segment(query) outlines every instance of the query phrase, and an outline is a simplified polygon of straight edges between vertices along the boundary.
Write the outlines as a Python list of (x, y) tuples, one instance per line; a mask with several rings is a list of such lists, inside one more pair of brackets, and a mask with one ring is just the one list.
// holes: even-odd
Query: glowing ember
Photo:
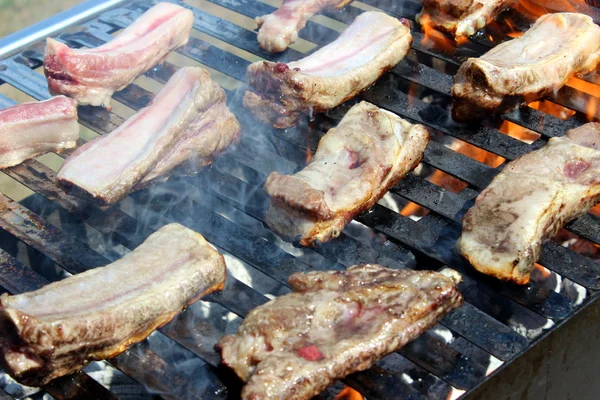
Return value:
[(528, 129), (521, 126), (505, 120), (500, 127), (499, 131), (526, 143), (531, 143), (538, 139), (540, 135)]
[(569, 118), (575, 114), (575, 111), (572, 110), (549, 101), (541, 100), (542, 101), (531, 102), (528, 106), (532, 108), (554, 116), (560, 119), (565, 120)]
[(349, 387), (345, 387), (334, 399), (335, 400), (364, 400), (363, 396), (360, 393)]

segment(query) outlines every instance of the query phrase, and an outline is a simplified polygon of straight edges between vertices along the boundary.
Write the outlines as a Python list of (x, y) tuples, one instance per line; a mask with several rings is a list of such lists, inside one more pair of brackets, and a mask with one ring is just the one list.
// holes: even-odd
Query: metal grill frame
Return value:
[[(267, 199), (261, 187), (268, 173), (275, 169), (291, 174), (305, 164), (306, 151), (313, 151), (327, 127), (335, 125), (353, 102), (347, 103), (307, 124), (281, 131), (259, 126), (245, 113), (236, 113), (243, 127), (242, 142), (197, 176), (169, 180), (160, 195), (147, 190), (131, 194), (129, 213), (117, 207), (101, 212), (62, 192), (54, 186), (55, 172), (35, 159), (3, 172), (36, 192), (35, 200), (17, 203), (0, 194), (0, 228), (70, 273), (78, 273), (112, 261), (82, 241), (83, 227), (91, 227), (125, 248), (134, 249), (154, 230), (170, 221), (182, 222), (203, 235), (223, 251), (241, 260), (252, 270), (283, 286), (290, 273), (318, 268), (339, 269), (362, 262), (376, 262), (398, 268), (452, 268), (464, 276), (461, 288), (467, 303), (447, 317), (436, 328), (450, 339), (431, 331), (367, 371), (351, 375), (344, 381), (370, 398), (441, 398), (453, 388), (465, 391), (466, 396), (598, 298), (600, 287), (600, 264), (551, 242), (544, 245), (540, 263), (567, 282), (575, 282), (587, 290), (583, 303), (577, 305), (568, 293), (548, 289), (545, 280), (534, 280), (528, 288), (510, 286), (478, 274), (450, 248), (460, 233), (460, 219), (478, 194), (501, 168), (492, 168), (433, 141), (426, 150), (424, 163), (469, 183), (469, 187), (456, 194), (411, 174), (390, 191), (394, 194), (427, 208), (431, 213), (416, 222), (379, 205), (356, 220), (386, 238), (366, 244), (345, 232), (340, 238), (297, 256), (266, 229), (258, 229)], [(528, 107), (501, 117), (542, 135), (531, 146), (501, 133), (493, 126), (465, 126), (452, 123), (447, 108), (452, 77), (420, 62), (424, 59), (439, 59), (455, 70), (467, 56), (478, 56), (492, 45), (485, 34), (472, 39), (452, 55), (423, 46), (419, 27), (413, 29), (412, 54), (359, 96), (410, 121), (424, 124), (439, 137), (456, 138), (510, 160), (543, 146), (547, 140), (585, 122), (583, 115), (589, 96), (565, 86), (551, 100), (576, 111), (576, 115), (565, 121)], [(217, 321), (233, 313), (237, 324), (250, 309), (268, 300), (261, 292), (230, 276), (222, 293), (210, 295), (131, 350), (108, 361), (148, 390), (168, 398), (227, 398), (236, 395), (231, 376), (218, 367), (218, 358), (211, 346), (228, 328)], [(195, 11), (194, 29), (264, 59), (285, 61), (302, 58), (306, 54), (290, 49), (278, 56), (259, 49), (255, 33), (204, 11), (173, 1)], [(148, 1), (137, 1), (110, 11), (58, 37), (73, 47), (95, 47), (111, 39), (111, 33), (128, 25), (152, 4)], [(33, 70), (42, 63), (43, 43), (38, 42), (0, 62), (0, 80), (39, 100), (49, 97), (44, 77)], [(176, 52), (243, 82), (249, 61), (194, 37)], [(45, 278), (21, 263), (0, 244), (0, 286), (11, 294), (31, 290), (46, 284)], [(74, 376), (61, 378), (43, 389), (56, 398), (115, 398), (113, 394), (83, 372)], [(104, 109), (79, 107), (80, 123), (101, 134), (108, 134), (123, 122), (123, 118)], [(270, 5), (252, 0), (207, 0), (226, 9), (252, 18), (275, 10)], [(567, 230), (595, 243), (600, 244), (599, 217), (589, 214), (568, 224)], [(365, 0), (365, 4), (413, 21), (421, 5), (410, 0), (400, 8), (393, 0)], [(134, 109), (142, 108), (153, 94), (134, 84), (115, 94), (114, 99)], [(299, 36), (320, 46), (333, 40), (339, 33), (311, 21)], [(144, 75), (164, 84), (178, 67), (166, 61)], [(341, 11), (324, 14), (347, 25), (363, 10), (351, 5)], [(240, 93), (227, 91), (230, 106), (241, 111)], [(47, 216), (56, 211), (65, 219), (61, 230)], [(489, 360), (504, 361), (492, 374), (486, 374)], [(186, 360), (186, 369), (176, 368), (171, 359)], [(1, 107), (15, 104), (10, 98), (0, 96)], [(262, 152), (259, 161), (251, 154), (256, 148)], [(209, 311), (209, 318), (199, 318), (200, 310)], [(529, 338), (515, 331), (523, 325)], [(600, 84), (598, 74), (585, 78)], [(417, 96), (408, 95), (410, 87), (418, 89)], [(186, 193), (185, 203), (173, 193)], [(331, 390), (322, 397), (332, 397)]]

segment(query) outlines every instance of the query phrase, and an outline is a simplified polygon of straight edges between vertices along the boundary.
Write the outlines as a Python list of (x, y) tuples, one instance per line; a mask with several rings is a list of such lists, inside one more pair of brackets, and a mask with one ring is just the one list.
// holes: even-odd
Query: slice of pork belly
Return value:
[(49, 152), (56, 152), (74, 147), (79, 136), (79, 126), (77, 120), (77, 102), (64, 96), (58, 96), (45, 101), (24, 103), (0, 110), (0, 168), (10, 167), (18, 164), (27, 159)]
[(299, 273), (292, 275), (288, 281), (294, 292), (270, 301), (249, 313), (236, 334), (223, 337), (216, 346), (221, 355), (223, 363), (233, 369), (241, 379), (247, 382), (242, 392), (242, 398), (267, 400), (286, 399), (294, 400), (309, 399), (318, 394), (334, 381), (354, 372), (367, 369), (382, 357), (401, 348), (434, 325), (448, 312), (460, 306), (462, 298), (456, 287), (457, 281), (440, 273), (427, 271), (393, 270), (377, 265), (366, 264), (350, 267), (346, 271)]
[(428, 26), (451, 33), (457, 38), (473, 35), (477, 31), (485, 26), (489, 23), (501, 12), (517, 1), (515, 0), (461, 0), (457, 1), (453, 0), (423, 0), (423, 8), (417, 19), (420, 24)]
[(402, 60), (409, 50), (412, 39), (409, 29), (400, 21), (381, 12), (365, 12), (356, 18), (354, 22), (341, 34), (337, 40), (317, 51), (304, 59), (286, 64), (261, 61), (251, 64), (247, 70), (248, 89), (244, 97), (244, 105), (253, 112), (256, 118), (277, 128), (284, 128), (296, 125), (301, 117), (313, 112), (324, 112), (353, 97), (376, 81), (381, 75)]
[(148, 106), (142, 109), (109, 135), (95, 139), (78, 148), (64, 163), (57, 176), (57, 183), (69, 192), (96, 203), (101, 207), (107, 207), (127, 196), (130, 191), (136, 190), (157, 179), (165, 179), (174, 174), (197, 172), (238, 139), (241, 129), (237, 120), (225, 104), (226, 96), (222, 88), (210, 78), (209, 72), (201, 68), (187, 67), (176, 72)]
[(429, 134), (422, 125), (413, 125), (395, 115), (366, 102), (361, 102), (350, 109), (336, 128), (331, 129), (320, 141), (312, 161), (302, 171), (290, 176), (272, 172), (266, 180), (265, 189), (272, 200), (264, 219), (266, 224), (283, 238), (296, 241), (305, 246), (310, 246), (316, 241), (325, 242), (338, 236), (354, 216), (371, 208), (396, 183), (419, 164), (429, 140)]
[(299, 31), (303, 29), (310, 18), (317, 13), (327, 8), (341, 8), (353, 0), (285, 0), (280, 8), (274, 13), (255, 18), (259, 28), (257, 40), (262, 48), (270, 52), (280, 52), (285, 50), (289, 45), (297, 40)]
[(493, 113), (500, 114), (521, 106), (559, 90), (571, 76), (585, 74), (595, 69), (600, 59), (600, 27), (595, 24), (591, 17), (576, 13), (558, 13), (545, 15), (539, 18), (533, 26), (519, 38), (500, 44), (479, 58), (469, 58), (460, 68), (454, 78), (452, 93), (454, 104), (452, 113), (455, 120), (462, 121), (486, 117)]
[(528, 284), (535, 262), (539, 257), (543, 240), (551, 237), (569, 221), (586, 213), (600, 198), (600, 123), (591, 123), (568, 132), (566, 136), (550, 139), (546, 146), (509, 163), (477, 198), (475, 204), (465, 215), (460, 243), (460, 251), (476, 269), (491, 276), (521, 284)]
[(44, 71), (48, 81), (49, 90), (53, 94), (63, 94), (74, 98), (81, 104), (88, 104), (110, 108), (111, 95), (116, 91), (123, 89), (139, 76), (163, 60), (170, 51), (186, 44), (193, 24), (194, 17), (191, 11), (177, 5), (163, 2), (154, 6), (111, 41), (97, 48), (76, 50), (48, 37), (44, 60)]
[(114, 263), (82, 273), (48, 285), (36, 291), (13, 296), (3, 294), (0, 298), (0, 361), (8, 373), (21, 383), (33, 386), (43, 385), (56, 378), (78, 370), (91, 361), (113, 357), (122, 352), (129, 346), (142, 340), (155, 330), (168, 322), (185, 307), (206, 294), (223, 288), (226, 272), (224, 258), (201, 235), (178, 224), (171, 224), (163, 227), (149, 237), (136, 249)]

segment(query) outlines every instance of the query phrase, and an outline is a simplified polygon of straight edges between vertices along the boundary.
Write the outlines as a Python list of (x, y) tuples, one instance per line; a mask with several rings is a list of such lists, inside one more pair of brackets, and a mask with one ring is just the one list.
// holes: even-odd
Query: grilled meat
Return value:
[(453, 119), (460, 121), (486, 117), (494, 113), (503, 113), (557, 91), (574, 75), (583, 75), (595, 69), (600, 59), (600, 29), (589, 16), (575, 13), (545, 14), (521, 37), (498, 45), (478, 59), (470, 58), (459, 68), (452, 89), (453, 102)]
[(317, 13), (327, 8), (341, 8), (353, 0), (285, 0), (280, 8), (274, 13), (255, 18), (259, 28), (258, 35), (258, 41), (261, 47), (270, 52), (280, 52), (285, 50), (289, 45), (297, 40), (299, 31), (303, 29), (310, 18)]
[(142, 340), (159, 327), (167, 323), (184, 307), (210, 292), (223, 288), (226, 272), (224, 259), (201, 235), (178, 224), (170, 224), (157, 231), (135, 250), (108, 266), (94, 269), (48, 285), (36, 291), (13, 296), (3, 294), (0, 299), (0, 361), (5, 369), (21, 383), (34, 386), (43, 385), (56, 378), (78, 370), (90, 361), (113, 357), (122, 352), (129, 346)]
[(55, 152), (74, 147), (79, 136), (79, 125), (77, 121), (77, 102), (62, 96), (58, 96), (45, 101), (19, 104), (0, 111), (0, 168), (10, 167), (18, 164), (27, 159), (49, 152)]
[(460, 251), (477, 270), (500, 279), (526, 284), (536, 261), (539, 257), (542, 241), (552, 236), (569, 221), (583, 214), (600, 199), (600, 123), (591, 123), (570, 131), (564, 137), (552, 138), (545, 147), (509, 163), (477, 198), (475, 204), (465, 215), (460, 243)]
[(366, 264), (350, 267), (346, 271), (299, 273), (292, 275), (288, 281), (294, 292), (278, 298), (258, 307), (249, 313), (236, 334), (223, 337), (216, 346), (224, 364), (232, 368), (240, 378), (247, 382), (242, 392), (242, 399), (283, 399), (292, 400), (309, 399), (318, 394), (334, 381), (354, 372), (366, 369), (382, 357), (399, 349), (431, 327), (448, 312), (460, 306), (462, 298), (453, 279), (436, 272), (387, 269), (379, 265)]
[(337, 127), (330, 130), (321, 140), (312, 161), (302, 170), (291, 176), (281, 175), (276, 172), (271, 173), (265, 182), (265, 190), (272, 199), (264, 220), (266, 224), (281, 236), (289, 240), (298, 240), (304, 246), (312, 245), (316, 241), (325, 242), (338, 236), (354, 216), (370, 208), (396, 183), (419, 164), (429, 140), (428, 131), (421, 125), (413, 125), (393, 114), (366, 102), (362, 102), (350, 109)]
[(139, 189), (156, 179), (164, 179), (173, 174), (197, 172), (238, 139), (241, 129), (235, 117), (227, 108), (225, 92), (210, 77), (209, 73), (201, 68), (186, 67), (175, 73), (150, 104), (141, 110), (110, 134), (91, 141), (77, 149), (64, 163), (57, 176), (57, 182), (69, 192), (95, 202), (101, 207), (107, 207), (127, 196), (130, 191)]
[(44, 59), (44, 71), (48, 81), (49, 90), (53, 94), (64, 94), (75, 99), (81, 104), (88, 104), (110, 108), (110, 101), (113, 93), (124, 88), (145, 72), (163, 60), (169, 52), (187, 43), (194, 19), (191, 11), (177, 5), (168, 3), (158, 3), (111, 41), (97, 48), (75, 50), (51, 38), (48, 38)]
[(354, 22), (344, 31), (336, 41), (322, 48), (304, 59), (286, 64), (261, 61), (251, 64), (247, 70), (248, 89), (244, 97), (244, 105), (253, 112), (258, 119), (277, 128), (284, 128), (296, 125), (300, 118), (312, 112), (324, 112), (353, 97), (376, 81), (383, 73), (394, 66), (408, 53), (412, 39), (409, 29), (398, 20), (381, 12), (365, 12), (356, 18)]
[(451, 33), (457, 38), (473, 35), (477, 31), (485, 26), (489, 23), (501, 12), (512, 5), (517, 0), (461, 0), (457, 1), (449, 0), (423, 0), (423, 9), (416, 19), (421, 25), (428, 26)]

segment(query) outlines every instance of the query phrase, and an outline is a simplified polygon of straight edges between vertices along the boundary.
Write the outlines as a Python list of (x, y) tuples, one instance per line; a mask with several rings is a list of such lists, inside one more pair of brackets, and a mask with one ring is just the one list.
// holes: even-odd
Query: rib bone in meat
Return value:
[(426, 25), (453, 34), (456, 38), (473, 35), (477, 31), (485, 26), (489, 23), (501, 12), (517, 1), (515, 0), (423, 0), (423, 9), (417, 18), (418, 22), (422, 25)]
[(48, 81), (49, 90), (53, 94), (63, 94), (74, 98), (81, 104), (88, 104), (110, 108), (110, 101), (113, 93), (124, 88), (145, 72), (163, 60), (169, 52), (187, 43), (194, 19), (191, 11), (174, 4), (163, 2), (154, 6), (110, 42), (93, 49), (71, 49), (66, 45), (48, 37), (44, 61), (44, 71)]
[(462, 298), (456, 287), (456, 278), (428, 271), (391, 270), (378, 265), (367, 264), (350, 267), (346, 271), (299, 273), (292, 275), (288, 282), (294, 291), (258, 307), (249, 313), (236, 334), (223, 337), (217, 345), (224, 364), (232, 368), (240, 378), (247, 382), (242, 392), (242, 398), (269, 400), (283, 399), (294, 400), (309, 399), (318, 394), (334, 381), (354, 372), (366, 369), (382, 357), (401, 348), (431, 327), (448, 312), (460, 306)]
[(503, 113), (557, 91), (574, 75), (583, 75), (595, 69), (600, 59), (600, 29), (589, 16), (575, 13), (546, 14), (539, 18), (533, 26), (519, 38), (500, 44), (479, 58), (470, 58), (459, 69), (454, 79), (452, 94), (454, 102), (453, 111), (453, 118), (460, 121), (486, 117), (493, 113)]
[(0, 360), (4, 368), (18, 381), (27, 385), (43, 385), (56, 378), (78, 370), (90, 361), (113, 357), (122, 352), (129, 346), (142, 340), (155, 330), (168, 322), (187, 305), (213, 291), (223, 289), (226, 272), (224, 259), (201, 235), (178, 224), (171, 224), (163, 227), (146, 239), (138, 248), (112, 264), (85, 272), (48, 285), (36, 291), (13, 296), (3, 294), (0, 299)]
[(302, 245), (309, 246), (316, 241), (325, 242), (338, 236), (354, 216), (372, 207), (396, 183), (419, 164), (429, 140), (428, 131), (421, 125), (413, 125), (393, 114), (366, 102), (362, 102), (350, 109), (337, 127), (330, 130), (321, 140), (312, 161), (301, 171), (291, 176), (281, 175), (276, 172), (271, 173), (265, 182), (265, 190), (271, 198), (271, 203), (265, 217), (266, 224), (281, 236), (289, 240), (298, 240)]
[(546, 146), (509, 163), (477, 198), (475, 204), (465, 215), (460, 243), (460, 251), (476, 269), (486, 274), (521, 284), (528, 283), (535, 262), (539, 257), (543, 240), (552, 236), (569, 221), (587, 212), (600, 198), (600, 123), (591, 123), (568, 132), (566, 136), (550, 139)]
[(140, 110), (117, 129), (109, 134), (89, 142), (77, 149), (66, 161), (57, 175), (57, 182), (68, 191), (106, 207), (126, 197), (130, 191), (139, 189), (156, 179), (163, 179), (174, 173), (193, 173), (198, 171), (239, 138), (241, 128), (235, 117), (227, 108), (225, 92), (210, 77), (209, 73), (202, 68), (186, 67), (176, 72), (148, 106)]
[(324, 112), (353, 97), (376, 81), (381, 75), (402, 60), (409, 50), (412, 39), (409, 29), (400, 21), (381, 12), (365, 12), (356, 18), (354, 22), (344, 31), (336, 41), (322, 48), (304, 59), (286, 64), (261, 61), (251, 64), (247, 70), (248, 89), (244, 97), (244, 105), (253, 112), (256, 118), (277, 128), (283, 128), (296, 125), (301, 117), (313, 112)]
[(270, 52), (280, 52), (285, 50), (289, 45), (297, 40), (299, 31), (303, 29), (310, 18), (317, 13), (327, 8), (341, 8), (353, 0), (285, 0), (280, 8), (274, 13), (255, 18), (259, 28), (258, 35), (258, 42), (262, 48)]
[(0, 111), (0, 168), (10, 167), (18, 164), (27, 159), (49, 152), (56, 152), (74, 147), (79, 136), (79, 126), (77, 120), (77, 102), (61, 95), (41, 102), (23, 103)]

